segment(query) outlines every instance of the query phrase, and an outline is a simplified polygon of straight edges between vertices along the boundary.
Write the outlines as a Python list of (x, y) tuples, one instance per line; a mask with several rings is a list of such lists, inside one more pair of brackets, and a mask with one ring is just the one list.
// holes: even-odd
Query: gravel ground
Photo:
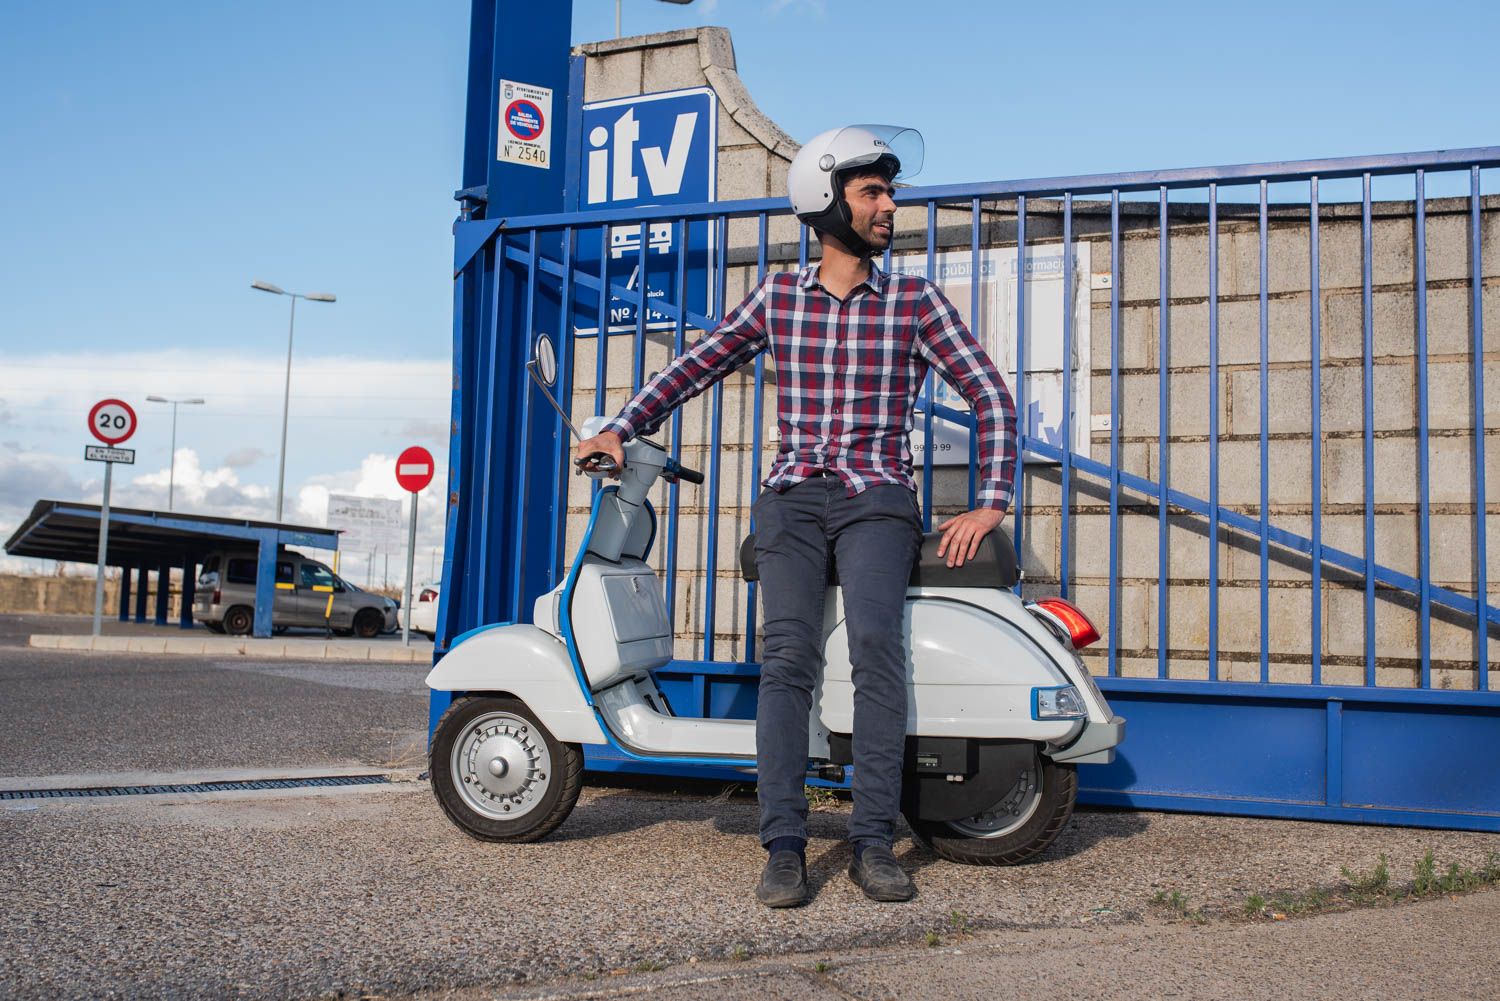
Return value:
[(320, 765), (411, 766), (424, 756), (428, 696), (422, 681), (428, 668), (419, 664), (259, 661), (71, 653), (14, 648), (0, 654), (0, 676), (7, 726), (0, 730), (0, 775), (10, 777), (136, 771), (176, 772), (224, 768), (303, 768)]
[(1500, 846), (1498, 835), (1113, 811), (1081, 811), (1041, 862), (1013, 869), (985, 869), (945, 864), (905, 840), (896, 849), (918, 882), (920, 897), (906, 905), (870, 904), (845, 878), (847, 804), (813, 814), (809, 863), (817, 898), (804, 910), (768, 912), (749, 895), (764, 857), (755, 842), (755, 802), (748, 794), (721, 797), (633, 788), (589, 788), (572, 817), (551, 839), (535, 845), (488, 845), (467, 840), (440, 815), (424, 782), (354, 794), (197, 801), (163, 799), (49, 802), (28, 810), (0, 810), (0, 940), (0, 995), (290, 997), (346, 992), (404, 993), (483, 986), (498, 989), (660, 963), (670, 972), (744, 953), (756, 957), (920, 943), (928, 931), (950, 934), (957, 919), (975, 932), (1062, 928), (1103, 936), (1163, 919), (1149, 901), (1158, 890), (1177, 889), (1227, 934), (1248, 893), (1339, 884), (1341, 865), (1368, 869), (1384, 851), (1398, 880), (1429, 847), (1440, 861), (1476, 866)]

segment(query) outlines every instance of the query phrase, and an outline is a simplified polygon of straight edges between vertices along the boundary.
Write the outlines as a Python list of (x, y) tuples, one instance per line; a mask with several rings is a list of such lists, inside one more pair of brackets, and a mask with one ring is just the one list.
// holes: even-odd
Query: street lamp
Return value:
[(169, 467), (169, 496), (168, 511), (173, 510), (173, 498), (175, 483), (175, 450), (177, 411), (178, 405), (201, 405), (206, 402), (203, 398), (169, 399), (154, 395), (148, 395), (147, 400), (153, 402), (170, 403), (172, 408), (171, 457)]
[(284, 477), (289, 406), (290, 372), (292, 356), (296, 301), (301, 298), (311, 301), (332, 303), (336, 301), (335, 295), (328, 293), (312, 293), (304, 294), (288, 292), (277, 286), (268, 282), (257, 280), (251, 283), (252, 288), (274, 294), (288, 296), (292, 299), (288, 335), (288, 345), (284, 397), (276, 509), (276, 520), (281, 522), (283, 510)]

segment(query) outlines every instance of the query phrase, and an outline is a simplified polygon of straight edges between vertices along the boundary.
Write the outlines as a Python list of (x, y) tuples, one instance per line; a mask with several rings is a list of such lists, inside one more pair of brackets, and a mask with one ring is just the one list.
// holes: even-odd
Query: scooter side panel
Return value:
[[(908, 733), (935, 736), (983, 737), (994, 736), (1057, 743), (1071, 741), (1083, 728), (1082, 720), (1039, 721), (1031, 719), (1031, 689), (1065, 683), (1057, 665), (1039, 649), (1022, 628), (988, 610), (954, 600), (925, 597), (907, 601), (904, 618), (908, 679)], [(826, 664), (819, 701), (821, 721), (830, 731), (852, 733), (854, 690), (846, 624), (840, 620), (825, 643)]]
[(584, 700), (564, 645), (554, 637), (533, 625), (513, 624), (479, 632), (449, 651), (425, 678), (429, 689), (469, 694), (507, 693), (523, 701), (557, 739), (570, 743), (601, 744), (607, 743), (593, 708)]

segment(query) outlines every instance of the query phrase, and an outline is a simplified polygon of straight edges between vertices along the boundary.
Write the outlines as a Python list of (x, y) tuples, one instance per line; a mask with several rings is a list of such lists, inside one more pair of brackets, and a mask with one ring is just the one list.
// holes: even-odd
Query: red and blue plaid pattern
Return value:
[(883, 272), (872, 263), (869, 277), (842, 302), (822, 287), (816, 263), (799, 272), (770, 273), (716, 328), (651, 379), (606, 427), (624, 439), (653, 432), (677, 406), (697, 395), (768, 348), (772, 351), (776, 369), (780, 450), (764, 486), (779, 490), (826, 470), (837, 473), (850, 495), (884, 482), (915, 489), (909, 441), (915, 402), (930, 367), (961, 393), (977, 417), (981, 483), (977, 494), (979, 506), (1003, 511), (1010, 505), (1016, 462), (1016, 420), (1013, 400), (1002, 377), (942, 293), (925, 278)]

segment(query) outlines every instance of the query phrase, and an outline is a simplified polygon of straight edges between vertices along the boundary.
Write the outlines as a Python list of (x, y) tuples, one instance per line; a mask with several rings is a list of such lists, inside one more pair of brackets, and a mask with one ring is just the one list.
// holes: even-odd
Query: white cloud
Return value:
[[(176, 452), (175, 480), (171, 489), (173, 509), (236, 518), (266, 518), (272, 491), (268, 487), (255, 484), (242, 484), (236, 470), (226, 465), (213, 469), (204, 469), (195, 450), (180, 447)], [(164, 467), (155, 472), (136, 475), (116, 496), (117, 502), (125, 506), (166, 509), (170, 479), (174, 472)]]

